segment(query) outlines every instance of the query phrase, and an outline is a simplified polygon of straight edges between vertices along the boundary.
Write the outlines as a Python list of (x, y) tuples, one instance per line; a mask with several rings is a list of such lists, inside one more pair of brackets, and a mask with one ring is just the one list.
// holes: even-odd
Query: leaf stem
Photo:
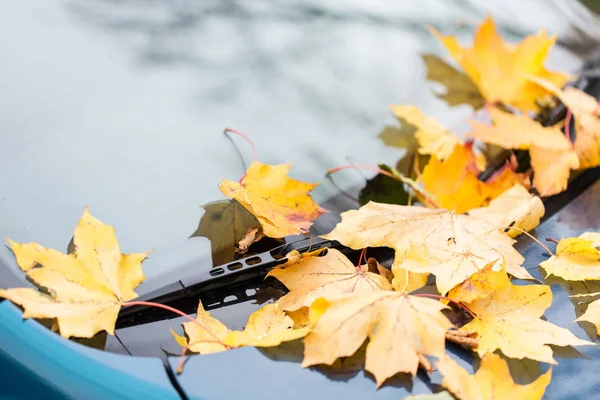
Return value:
[(432, 207), (439, 208), (437, 204), (430, 195), (423, 189), (418, 187), (414, 181), (405, 177), (401, 173), (396, 174), (392, 173), (371, 165), (365, 164), (348, 164), (327, 170), (327, 176), (339, 171), (346, 169), (350, 169), (367, 170), (375, 172), (391, 178), (400, 182), (406, 184), (414, 190), (422, 195), (423, 197)]
[(246, 140), (251, 147), (253, 152), (254, 161), (257, 161), (258, 159), (257, 151), (254, 144), (248, 136), (241, 132), (230, 128), (225, 128), (224, 132), (225, 134), (230, 133), (236, 134)]
[(225, 344), (220, 341), (212, 340), (198, 340), (196, 341), (190, 342), (184, 347), (182, 349), (180, 356), (179, 364), (178, 365), (176, 371), (177, 374), (181, 374), (183, 372), (183, 368), (185, 363), (185, 357), (187, 353), (188, 350), (193, 346), (197, 344), (204, 343), (211, 343), (218, 344), (222, 345), (228, 349), (232, 347)]
[[(224, 132), (225, 134), (232, 133), (237, 135), (241, 137), (246, 140), (251, 147), (253, 152), (254, 162), (258, 161), (258, 156), (257, 151), (255, 146), (249, 137), (243, 133), (239, 131), (229, 128), (225, 128)], [(242, 183), (243, 179), (245, 178), (247, 173), (243, 173), (245, 174), (239, 179), (239, 183)]]
[(519, 231), (527, 236), (536, 242), (544, 248), (550, 255), (554, 256), (555, 254), (543, 243), (528, 232), (520, 228), (512, 226), (513, 227), (509, 226), (510, 227), (498, 228), (499, 229), (511, 231), (509, 230), (514, 229)]
[(572, 111), (568, 108), (567, 111), (565, 118), (565, 123), (564, 132), (565, 136), (571, 145), (573, 145), (573, 143), (571, 139), (570, 130), (570, 125), (572, 117)]
[(159, 308), (167, 310), (179, 315), (183, 317), (196, 324), (211, 335), (216, 341), (226, 347), (230, 347), (224, 343), (204, 324), (196, 319), (185, 313), (179, 310), (169, 306), (163, 304), (151, 302), (141, 301), (131, 301), (126, 303), (122, 304), (122, 307), (135, 306), (137, 305), (142, 306), (146, 306)]
[(461, 308), (466, 312), (472, 317), (474, 318), (477, 316), (470, 309), (460, 302), (458, 302), (450, 298), (444, 296), (432, 294), (415, 294), (414, 296), (418, 297), (422, 297), (433, 298), (441, 300), (441, 299), (446, 300), (456, 305)]
[(361, 252), (359, 256), (357, 267), (358, 268), (360, 268), (362, 264), (362, 260), (364, 259), (366, 254), (367, 248), (364, 248)]
[(552, 242), (556, 244), (560, 243), (559, 242), (557, 239), (553, 238), (545, 238), (546, 241)]

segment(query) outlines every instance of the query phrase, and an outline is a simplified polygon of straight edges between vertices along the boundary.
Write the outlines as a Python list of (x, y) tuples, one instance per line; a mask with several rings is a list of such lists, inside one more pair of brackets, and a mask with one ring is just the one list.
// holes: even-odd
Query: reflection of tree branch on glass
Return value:
[(381, 42), (379, 53), (360, 60), (365, 50), (365, 44), (349, 46), (359, 38), (375, 43), (382, 37), (397, 37), (399, 44), (415, 37), (431, 38), (423, 27), (422, 18), (387, 12), (369, 6), (340, 7), (300, 2), (246, 2), (234, 0), (174, 1), (143, 2), (138, 0), (93, 0), (85, 3), (72, 2), (69, 11), (78, 18), (78, 22), (96, 28), (105, 36), (110, 35), (129, 51), (133, 50), (133, 58), (140, 67), (168, 69), (184, 68), (196, 75), (201, 89), (202, 102), (223, 103), (247, 91), (258, 101), (267, 98), (269, 102), (301, 102), (301, 107), (322, 120), (332, 118), (332, 114), (342, 114), (338, 118), (363, 124), (371, 120), (373, 111), (357, 94), (372, 89), (375, 97), (384, 97), (376, 87), (385, 82), (370, 65), (378, 65), (372, 59), (382, 56), (388, 45)]

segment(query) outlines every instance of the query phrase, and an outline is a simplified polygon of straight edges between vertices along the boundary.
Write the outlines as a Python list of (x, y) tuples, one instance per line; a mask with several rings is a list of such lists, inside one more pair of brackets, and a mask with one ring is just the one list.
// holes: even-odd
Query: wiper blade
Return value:
[[(337, 248), (346, 253), (354, 251), (340, 245), (337, 241), (326, 240), (319, 237), (308, 237), (295, 242), (284, 244), (268, 251), (230, 262), (226, 264), (209, 269), (207, 269), (205, 264), (198, 265), (198, 273), (151, 291), (133, 300), (159, 303), (173, 307), (187, 313), (194, 313), (198, 304), (198, 300), (204, 297), (216, 299), (215, 293), (224, 290), (228, 293), (235, 295), (236, 290), (244, 290), (248, 283), (264, 277), (269, 270), (287, 261), (285, 255), (294, 250), (302, 253), (323, 248)], [(176, 317), (171, 312), (150, 307), (137, 305), (122, 308), (116, 325), (117, 329), (134, 326)], [(192, 264), (185, 266), (193, 268)], [(198, 263), (192, 260), (191, 264)]]

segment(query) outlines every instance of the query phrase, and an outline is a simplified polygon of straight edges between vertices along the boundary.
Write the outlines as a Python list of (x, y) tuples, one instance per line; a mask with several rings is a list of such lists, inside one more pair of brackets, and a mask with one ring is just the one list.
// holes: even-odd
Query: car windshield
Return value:
[[(48, 2), (41, 0), (11, 3), (0, 17), (0, 91), (0, 237), (20, 242), (34, 242), (66, 252), (74, 228), (86, 205), (96, 217), (114, 226), (124, 253), (155, 250), (144, 264), (144, 273), (157, 285), (170, 283), (156, 278), (192, 259), (207, 258), (207, 268), (211, 268), (211, 241), (195, 233), (207, 203), (224, 199), (217, 185), (224, 178), (238, 181), (253, 158), (252, 148), (239, 137), (223, 135), (226, 126), (244, 132), (255, 144), (260, 162), (271, 164), (292, 163), (291, 177), (322, 184), (314, 191), (314, 199), (322, 205), (340, 196), (340, 191), (361, 188), (369, 174), (350, 170), (336, 176), (336, 185), (324, 178), (328, 169), (348, 163), (347, 157), (374, 165), (379, 162), (394, 164), (404, 152), (380, 135), (385, 126), (398, 124), (389, 109), (389, 104), (414, 104), (451, 127), (472, 114), (469, 106), (450, 107), (434, 94), (442, 89), (427, 80), (422, 54), (433, 54), (450, 61), (442, 46), (426, 29), (429, 24), (467, 44), (474, 28), (487, 14), (495, 18), (501, 34), (513, 42), (546, 27), (561, 38), (545, 65), (576, 74), (584, 62), (583, 50), (596, 32), (582, 32), (579, 26), (593, 27), (594, 16), (582, 3), (553, 1), (515, 2), (436, 1), (424, 6), (420, 0), (396, 2), (354, 0), (349, 2), (317, 1), (119, 1), (105, 0)], [(24, 284), (28, 284), (8, 247), (0, 248), (0, 258)], [(345, 207), (332, 205), (335, 212)], [(138, 293), (149, 289), (143, 284)]]

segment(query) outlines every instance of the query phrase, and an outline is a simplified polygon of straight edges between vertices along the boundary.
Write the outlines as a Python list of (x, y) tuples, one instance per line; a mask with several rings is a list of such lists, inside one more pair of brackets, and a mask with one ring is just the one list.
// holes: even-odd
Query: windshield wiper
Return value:
[[(246, 294), (246, 290), (252, 282), (255, 286), (261, 285), (262, 280), (269, 270), (287, 261), (286, 256), (293, 249), (301, 253), (322, 248), (336, 248), (346, 255), (360, 252), (346, 247), (335, 241), (326, 240), (316, 235), (278, 246), (271, 250), (208, 269), (203, 262), (192, 261), (183, 267), (195, 268), (193, 264), (197, 264), (197, 273), (149, 292), (139, 297), (135, 301), (150, 301), (170, 306), (187, 313), (195, 313), (199, 299), (209, 309), (244, 301), (253, 297)], [(544, 203), (546, 210), (543, 220), (548, 219), (569, 202), (598, 180), (600, 173), (600, 167), (574, 174), (567, 190), (557, 195), (544, 198)], [(116, 326), (119, 329), (177, 317), (169, 311), (143, 306), (129, 306), (121, 309)], [(600, 100), (600, 77), (581, 76), (573, 85), (584, 90), (596, 98)], [(555, 124), (563, 118), (567, 109), (561, 104), (553, 110), (543, 124), (547, 126)], [(529, 157), (526, 151), (517, 155), (520, 167), (529, 167)], [(496, 170), (503, 167), (505, 160), (482, 173), (480, 179), (484, 180)], [(237, 300), (224, 303), (223, 298), (234, 295)], [(377, 252), (389, 256), (390, 252), (378, 247)], [(576, 134), (575, 130), (570, 131)]]
[[(350, 253), (355, 251), (341, 245), (337, 242), (315, 236), (305, 238), (298, 241), (281, 245), (272, 250), (230, 262), (226, 264), (209, 269), (207, 269), (205, 264), (198, 265), (198, 273), (194, 275), (149, 292), (135, 299), (135, 301), (150, 301), (171, 306), (187, 313), (194, 313), (198, 305), (198, 299), (206, 299), (202, 302), (208, 304), (219, 299), (218, 293), (224, 291), (223, 295), (234, 294), (238, 290), (245, 290), (249, 282), (261, 280), (270, 269), (287, 261), (286, 255), (293, 250), (303, 253), (309, 251), (327, 248), (336, 248), (344, 253)], [(145, 306), (132, 306), (121, 309), (116, 327), (118, 329), (176, 317), (171, 312)]]

